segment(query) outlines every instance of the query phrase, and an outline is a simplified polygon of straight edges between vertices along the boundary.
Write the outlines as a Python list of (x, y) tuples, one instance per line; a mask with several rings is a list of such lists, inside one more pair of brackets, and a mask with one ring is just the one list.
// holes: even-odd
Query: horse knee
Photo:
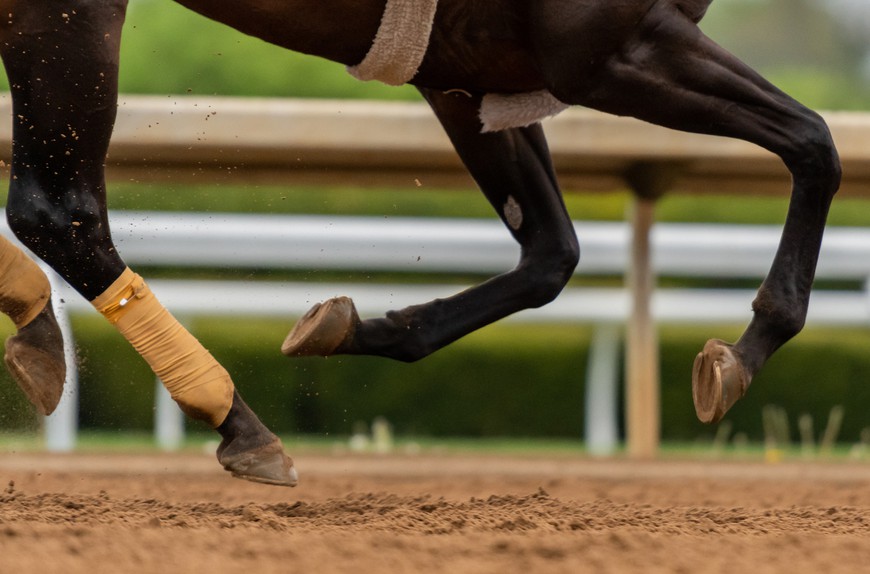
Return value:
[(66, 191), (50, 190), (31, 179), (24, 176), (15, 179), (10, 187), (6, 210), (7, 219), (11, 230), (24, 244), (31, 248), (46, 240), (57, 242), (71, 240), (78, 243), (95, 233), (101, 236), (108, 233), (103, 220), (103, 210), (100, 201), (95, 195), (71, 190)]
[(52, 232), (56, 225), (56, 212), (42, 188), (34, 182), (29, 182), (21, 178), (15, 178), (10, 186), (6, 209), (7, 221), (12, 232), (24, 245), (33, 250), (39, 245), (39, 237)]
[(83, 296), (91, 300), (108, 286), (126, 267), (114, 247), (103, 207), (98, 196), (94, 194), (77, 192), (73, 189), (65, 192), (47, 189), (34, 181), (28, 182), (23, 176), (11, 185), (6, 208), (7, 218), (11, 230), (21, 242), (55, 270)]

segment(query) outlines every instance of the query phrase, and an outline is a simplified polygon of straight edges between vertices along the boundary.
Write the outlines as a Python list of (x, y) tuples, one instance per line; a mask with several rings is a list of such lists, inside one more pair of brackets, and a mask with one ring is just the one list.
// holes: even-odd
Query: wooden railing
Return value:
[[(327, 184), (352, 182), (356, 185), (445, 186), (473, 187), (436, 119), (425, 104), (344, 100), (289, 100), (226, 98), (131, 96), (122, 98), (107, 164), (109, 178), (127, 181), (181, 180)], [(584, 191), (626, 189), (626, 175), (640, 165), (653, 164), (672, 173), (672, 190), (693, 193), (787, 193), (789, 176), (777, 157), (755, 146), (741, 141), (671, 131), (635, 120), (574, 108), (544, 123), (560, 181), (565, 189)], [(843, 194), (870, 195), (870, 113), (823, 113), (832, 130), (844, 165)], [(0, 127), (0, 160), (9, 163), (11, 122), (1, 122)], [(9, 96), (0, 97), (0, 116), (12, 116)]]

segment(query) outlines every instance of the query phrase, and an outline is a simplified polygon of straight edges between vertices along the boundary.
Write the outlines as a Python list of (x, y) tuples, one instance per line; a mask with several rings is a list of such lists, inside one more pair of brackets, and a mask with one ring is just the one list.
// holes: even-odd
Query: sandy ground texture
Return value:
[(234, 573), (354, 572), (549, 573), (767, 573), (870, 572), (870, 465), (853, 463), (827, 464), (808, 462), (771, 464), (705, 461), (631, 462), (567, 457), (310, 455), (295, 456), (302, 480), (296, 489), (264, 486), (232, 479), (207, 455), (59, 455), (11, 453), (0, 456), (0, 573)]

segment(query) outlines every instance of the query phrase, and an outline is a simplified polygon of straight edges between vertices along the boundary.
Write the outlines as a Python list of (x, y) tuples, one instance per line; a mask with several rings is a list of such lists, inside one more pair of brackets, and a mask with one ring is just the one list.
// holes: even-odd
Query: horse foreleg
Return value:
[(693, 394), (698, 417), (705, 422), (716, 422), (746, 391), (753, 377), (777, 349), (803, 328), (828, 210), (841, 178), (837, 153), (825, 121), (790, 98), (702, 34), (695, 22), (708, 2), (701, 0), (693, 4), (700, 10), (687, 12), (682, 1), (658, 0), (615, 54), (601, 62), (593, 76), (575, 76), (571, 71), (588, 69), (588, 59), (570, 50), (571, 38), (575, 36), (570, 19), (550, 19), (534, 33), (550, 88), (560, 100), (620, 115), (629, 115), (670, 128), (742, 139), (759, 145), (780, 156), (793, 176), (793, 187), (787, 217), (776, 256), (753, 304), (754, 316), (743, 335), (733, 346), (717, 339), (709, 341), (696, 359), (693, 371)]
[(227, 373), (159, 302), (142, 279), (126, 267), (113, 244), (108, 225), (103, 165), (116, 113), (119, 42), (126, 1), (69, 2), (61, 12), (41, 1), (0, 1), (4, 16), (0, 29), (0, 52), (8, 73), (13, 100), (13, 144), (12, 175), (7, 210), (9, 224), (16, 236), (82, 294), (126, 337), (159, 376), (186, 414), (214, 426), (223, 439), (217, 454), (222, 465), (236, 476), (253, 481), (295, 486), (297, 474), (279, 441), (243, 402)]
[(559, 192), (541, 125), (482, 135), (478, 113), (480, 97), (421, 89), (444, 127), (458, 153), (482, 190), (521, 247), (521, 258), (516, 268), (456, 295), (388, 313), (385, 318), (360, 320), (350, 300), (342, 297), (316, 306), (296, 326), (281, 349), (288, 355), (369, 354), (409, 361), (418, 360), (471, 332), (520, 310), (541, 306), (555, 299), (569, 279), (578, 261), (579, 249), (572, 225)]
[(0, 235), (0, 310), (12, 320), (18, 332), (6, 340), (4, 361), (11, 375), (23, 392), (42, 415), (49, 415), (55, 410), (61, 398), (66, 372), (62, 335), (53, 312), (50, 296), (50, 283), (42, 271), (22, 250)]

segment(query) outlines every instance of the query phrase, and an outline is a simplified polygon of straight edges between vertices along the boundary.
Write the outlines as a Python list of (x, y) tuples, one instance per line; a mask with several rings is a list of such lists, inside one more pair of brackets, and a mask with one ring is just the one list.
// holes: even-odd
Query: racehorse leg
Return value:
[(10, 374), (41, 415), (49, 415), (55, 410), (61, 398), (66, 372), (62, 335), (54, 314), (51, 303), (49, 282), (42, 270), (20, 249), (0, 235), (0, 311), (10, 317), (17, 329), (17, 333), (6, 340), (4, 359)]
[(619, 115), (627, 115), (675, 129), (742, 139), (756, 144), (780, 156), (793, 176), (793, 187), (786, 220), (777, 253), (753, 303), (754, 316), (741, 338), (734, 345), (711, 339), (694, 362), (693, 393), (697, 415), (703, 422), (717, 422), (746, 391), (752, 379), (774, 352), (803, 328), (828, 209), (840, 182), (840, 163), (829, 131), (822, 118), (788, 97), (701, 33), (696, 24), (710, 0), (658, 0), (618, 51), (602, 61), (592, 76), (572, 76), (571, 70), (588, 70), (588, 58), (570, 51), (571, 20), (545, 16), (554, 3), (564, 7), (564, 0), (544, 0), (538, 28), (533, 35), (539, 47), (541, 65), (555, 96), (568, 103), (583, 105)]
[(255, 481), (292, 486), (296, 484), (296, 473), (280, 442), (243, 402), (228, 375), (203, 347), (163, 308), (140, 277), (127, 268), (115, 248), (109, 231), (103, 166), (116, 113), (119, 46), (126, 5), (126, 0), (68, 1), (61, 10), (48, 0), (0, 0), (0, 52), (9, 78), (13, 101), (13, 145), (12, 176), (6, 214), (15, 236), (55, 270), (114, 324), (152, 367), (188, 415), (206, 421), (224, 438), (217, 452), (220, 463), (235, 476)]
[(578, 261), (579, 250), (575, 233), (558, 188), (541, 125), (483, 134), (478, 116), (480, 96), (421, 89), (471, 174), (521, 247), (521, 258), (516, 268), (456, 295), (388, 313), (385, 318), (360, 320), (350, 300), (346, 298), (335, 299), (314, 307), (293, 329), (281, 349), (288, 356), (346, 354), (376, 355), (407, 361), (415, 361), (475, 330), (523, 309), (539, 307), (553, 300), (568, 281)]

